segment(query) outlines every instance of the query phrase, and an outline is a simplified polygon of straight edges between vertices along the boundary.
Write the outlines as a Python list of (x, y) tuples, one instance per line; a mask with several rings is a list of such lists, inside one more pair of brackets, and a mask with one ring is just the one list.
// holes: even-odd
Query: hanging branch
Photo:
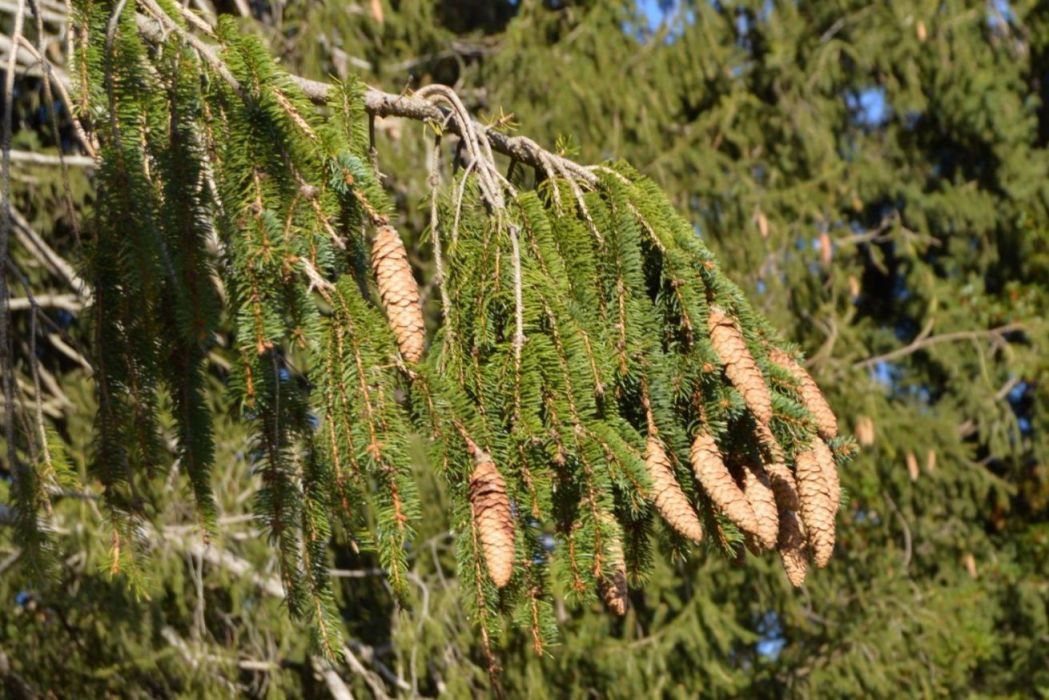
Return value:
[[(801, 584), (809, 559), (824, 566), (833, 552), (839, 465), (853, 450), (815, 384), (656, 185), (625, 165), (586, 167), (477, 123), (451, 88), (432, 84), (409, 96), (384, 93), (352, 81), (328, 86), (284, 73), (259, 40), (243, 35), (227, 17), (213, 29), (168, 0), (111, 3), (85, 1), (77, 63), (83, 70), (84, 113), (95, 116), (100, 187), (84, 286), (93, 290), (99, 416), (92, 471), (100, 476), (113, 522), (112, 572), (125, 574), (138, 555), (132, 526), (146, 511), (137, 485), (161, 459), (157, 407), (170, 395), (180, 462), (188, 473), (205, 533), (216, 526), (211, 480), (214, 453), (203, 363), (225, 316), (231, 319), (234, 362), (228, 384), (252, 433), (251, 459), (261, 481), (256, 507), (275, 547), (288, 609), (311, 624), (318, 647), (329, 658), (341, 649), (342, 626), (328, 572), (328, 543), (338, 522), (357, 545), (374, 550), (400, 602), (407, 602), (408, 555), (422, 511), (409, 445), (420, 435), (450, 495), (461, 586), (493, 675), (503, 612), (528, 633), (538, 654), (557, 638), (551, 591), (564, 589), (573, 605), (603, 601), (619, 615), (626, 611), (628, 585), (645, 579), (654, 530), (682, 557), (709, 531), (728, 556), (777, 548), (792, 583)], [(373, 137), (374, 117), (393, 115), (425, 121), (437, 131), (428, 173), (431, 236), (444, 332), (430, 343), (408, 248), (393, 224)], [(497, 151), (537, 170), (536, 190), (520, 190), (496, 167)], [(465, 168), (443, 185), (439, 149), (442, 133), (457, 134)], [(220, 299), (210, 281), (218, 274), (227, 293)], [(220, 266), (205, 252), (220, 249)]]

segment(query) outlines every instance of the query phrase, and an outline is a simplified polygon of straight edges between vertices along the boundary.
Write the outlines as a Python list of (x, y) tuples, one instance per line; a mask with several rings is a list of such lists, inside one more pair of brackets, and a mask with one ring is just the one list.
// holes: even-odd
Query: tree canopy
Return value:
[[(37, 0), (15, 13), (8, 35), (27, 37), (14, 52), (13, 153), (97, 156), (97, 167), (17, 159), (10, 165), (9, 380), (14, 404), (4, 460), (11, 500), (2, 648), (11, 663), (4, 682), (18, 691), (309, 695), (337, 681), (361, 693), (460, 694), (498, 686), (511, 695), (941, 694), (1020, 695), (1045, 684), (1047, 495), (1044, 394), (1047, 278), (1046, 73), (1049, 14), (1037, 3), (481, 3), (254, 5), (239, 22), (203, 2), (201, 19), (166, 2), (77, 2), (74, 18)], [(795, 590), (766, 548), (777, 549), (796, 584), (803, 549), (822, 564)], [(821, 445), (843, 465), (839, 509)], [(806, 533), (794, 550), (787, 528), (797, 511)], [(819, 405), (809, 372), (838, 411)]]

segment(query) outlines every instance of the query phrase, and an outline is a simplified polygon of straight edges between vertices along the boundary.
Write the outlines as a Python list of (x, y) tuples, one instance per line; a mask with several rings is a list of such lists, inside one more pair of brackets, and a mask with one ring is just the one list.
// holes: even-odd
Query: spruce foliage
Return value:
[[(743, 461), (733, 458), (720, 465), (723, 488), (689, 474), (690, 444), (701, 439), (713, 453), (804, 464), (818, 427), (799, 395), (799, 380), (768, 357), (786, 352), (780, 340), (656, 185), (623, 163), (569, 170), (548, 155), (530, 181), (500, 175), (487, 142), (451, 92), (441, 87), (418, 92), (449, 110), (464, 143), (468, 166), (435, 196), (430, 233), (444, 318), (425, 354), (418, 289), (364, 140), (363, 89), (351, 81), (333, 88), (323, 111), (311, 104), (295, 80), (278, 67), (263, 44), (223, 19), (214, 33), (220, 50), (202, 57), (185, 39), (190, 29), (174, 4), (147, 5), (153, 19), (138, 18), (136, 4), (83, 1), (77, 5), (86, 108), (101, 147), (99, 189), (87, 260), (96, 295), (94, 327), (98, 410), (93, 461), (113, 527), (111, 572), (141, 577), (139, 533), (155, 501), (147, 485), (162, 463), (161, 406), (170, 406), (177, 462), (189, 479), (205, 533), (215, 533), (214, 445), (201, 368), (223, 313), (234, 325), (229, 384), (252, 433), (249, 456), (262, 482), (255, 503), (278, 555), (280, 577), (291, 614), (307, 620), (328, 658), (341, 654), (341, 629), (327, 572), (329, 542), (336, 530), (377, 554), (396, 596), (408, 600), (407, 559), (422, 512), (407, 443), (412, 434), (428, 435), (430, 458), (451, 487), (460, 575), (489, 660), (503, 610), (528, 630), (537, 652), (554, 642), (550, 600), (552, 586), (578, 605), (596, 602), (604, 591), (640, 584), (650, 575), (652, 524), (660, 515), (662, 536), (681, 557), (708, 531), (725, 554), (741, 553), (744, 533), (755, 552), (775, 546), (775, 508), (770, 533), (761, 534), (746, 492)], [(821, 566), (833, 542), (833, 510), (809, 502), (828, 476), (799, 473), (802, 518)], [(854, 451), (851, 441), (835, 438), (829, 472)], [(169, 31), (151, 44), (138, 32), (138, 22), (156, 22)], [(622, 615), (625, 599), (609, 603)]]
[[(11, 309), (19, 404), (11, 515), (3, 592), (1, 644), (18, 676), (41, 688), (78, 688), (85, 694), (314, 696), (325, 691), (310, 654), (346, 652), (341, 675), (354, 694), (478, 694), (495, 664), (510, 695), (765, 695), (1025, 695), (1045, 684), (1046, 592), (1045, 283), (1046, 15), (1041, 3), (555, 2), (250, 3), (257, 21), (225, 22), (214, 37), (164, 2), (168, 21), (219, 47), (237, 90), (172, 29), (142, 42), (126, 6), (105, 52), (114, 3), (81, 3), (70, 75), (83, 87), (73, 111), (101, 141), (106, 167), (63, 183), (48, 166), (15, 166), (14, 203), (57, 250), (81, 261), (101, 306)], [(476, 159), (440, 124), (368, 118), (355, 75), (391, 91), (454, 83), (465, 104), (501, 129), (510, 123), (582, 163), (624, 156), (650, 179), (617, 162), (583, 175), (499, 160), (501, 208), (489, 201)], [(370, 257), (378, 228), (392, 223), (402, 238), (426, 313), (428, 350), (417, 364), (402, 353)], [(824, 523), (833, 478), (800, 496), (794, 468), (808, 445), (817, 471), (820, 437), (842, 458), (850, 431), (864, 447), (842, 475), (833, 561), (811, 569), (803, 503)], [(478, 465), (471, 443), (493, 459), (513, 515), (514, 574), (503, 588), (493, 576), (470, 491)], [(70, 150), (70, 115), (49, 99), (31, 64), (17, 78), (16, 149)], [(763, 426), (708, 335), (711, 305), (726, 311), (770, 393), (772, 426)], [(71, 287), (15, 228), (12, 295)], [(652, 477), (654, 442), (704, 534), (698, 550), (660, 507)], [(696, 473), (696, 454), (710, 455), (734, 503), (742, 491), (758, 523), (753, 534), (721, 508)], [(779, 527), (775, 553), (742, 557), (769, 542), (756, 464), (767, 473)], [(286, 71), (343, 80), (320, 106), (308, 103)], [(517, 366), (513, 230), (521, 257), (522, 352)], [(839, 411), (836, 431), (795, 366), (802, 363)], [(422, 166), (438, 132), (439, 175)], [(78, 349), (109, 372), (88, 377)], [(111, 134), (110, 100), (129, 121)], [(22, 579), (35, 568), (61, 577)]]

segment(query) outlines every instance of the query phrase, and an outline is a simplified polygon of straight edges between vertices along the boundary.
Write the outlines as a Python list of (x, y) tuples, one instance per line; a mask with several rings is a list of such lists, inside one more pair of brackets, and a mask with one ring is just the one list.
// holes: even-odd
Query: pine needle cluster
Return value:
[[(644, 586), (656, 534), (682, 557), (699, 541), (732, 555), (777, 549), (792, 584), (801, 585), (809, 559), (823, 567), (832, 555), (840, 489), (836, 471), (854, 449), (795, 354), (720, 269), (710, 250), (657, 186), (626, 165), (537, 168), (534, 178), (500, 176), (484, 135), (463, 134), (466, 167), (445, 188), (436, 183), (430, 241), (442, 303), (440, 327), (426, 337), (418, 284), (370, 155), (363, 87), (351, 81), (333, 88), (324, 107), (316, 107), (259, 43), (222, 21), (217, 30), (218, 66), (183, 41), (188, 31), (177, 6), (158, 0), (164, 22), (178, 28), (159, 42), (145, 42), (137, 31), (136, 4), (79, 0), (78, 58), (86, 114), (102, 148), (99, 190), (86, 265), (96, 296), (94, 322), (98, 408), (93, 470), (103, 486), (113, 529), (113, 572), (139, 571), (138, 523), (149, 515), (151, 498), (141, 477), (166, 467), (157, 412), (169, 404), (175, 424), (178, 463), (192, 485), (205, 532), (215, 528), (213, 433), (203, 390), (205, 357), (222, 339), (220, 320), (232, 321), (230, 386), (253, 429), (251, 456), (261, 483), (256, 506), (276, 549), (290, 611), (310, 622), (325, 653), (339, 654), (341, 627), (327, 575), (328, 541), (340, 535), (378, 553), (394, 592), (406, 594), (408, 554), (421, 510), (408, 449), (409, 437), (421, 434), (453, 499), (461, 585), (487, 650), (508, 618), (529, 630), (537, 653), (555, 639), (552, 590), (579, 604), (602, 600), (618, 615), (627, 611), (630, 587)], [(454, 97), (436, 88), (426, 95), (458, 112)]]

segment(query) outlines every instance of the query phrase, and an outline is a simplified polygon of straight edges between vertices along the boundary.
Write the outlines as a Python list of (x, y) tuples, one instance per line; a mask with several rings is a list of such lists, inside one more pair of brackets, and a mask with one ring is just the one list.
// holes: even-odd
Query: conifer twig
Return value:
[[(543, 167), (543, 159), (550, 159), (579, 181), (593, 185), (597, 178), (585, 167), (568, 159), (545, 150), (527, 138), (509, 136), (471, 120), (468, 127), (488, 141), (486, 147), (534, 167)], [(375, 117), (395, 116), (420, 121), (444, 122), (449, 111), (417, 96), (395, 95), (368, 86), (364, 94), (365, 110)], [(140, 15), (136, 17), (140, 34), (152, 41), (162, 41), (166, 31), (174, 31), (200, 52), (204, 60), (210, 65), (232, 86), (240, 86), (217, 54), (216, 50), (170, 20), (164, 21)], [(290, 74), (289, 79), (294, 82), (306, 97), (316, 103), (327, 103), (332, 87), (329, 83), (308, 79)], [(449, 131), (465, 137), (461, 130), (462, 126), (453, 121), (448, 124)], [(144, 0), (155, 5), (154, 0)], [(184, 13), (189, 11), (179, 7)]]
[(853, 363), (853, 368), (869, 368), (879, 363), (911, 354), (932, 345), (963, 340), (978, 340), (986, 338), (1001, 339), (1003, 335), (1011, 332), (1023, 330), (1026, 325), (1020, 322), (1014, 322), (984, 330), (961, 331), (934, 335), (921, 335), (909, 344), (889, 352)]
[(61, 99), (65, 105), (78, 140), (86, 153), (93, 159), (97, 160), (97, 151), (96, 146), (85, 130), (79, 118), (73, 110), (74, 105), (67, 89), (67, 84), (71, 82), (67, 74), (56, 67), (35, 47), (23, 37), (21, 37), (21, 44), (23, 48), (42, 64), (49, 82), (58, 92)]
[[(162, 31), (151, 38), (163, 39), (163, 34), (167, 32), (173, 32), (198, 51), (201, 56), (230, 86), (236, 93), (241, 94), (241, 86), (225, 64), (218, 56), (214, 50), (190, 32), (183, 29), (169, 17), (167, 13), (153, 0), (141, 0), (149, 13), (162, 27)], [(143, 24), (147, 19), (141, 15), (136, 15), (136, 20), (141, 31)], [(183, 16), (192, 14), (180, 6)]]
[(523, 325), (523, 285), (520, 246), (517, 225), (510, 224), (509, 229), (512, 251), (512, 259), (514, 282), (515, 319), (515, 334), (513, 340), (513, 346), (516, 368), (520, 368), (522, 350), (525, 340)]
[(430, 223), (431, 237), (434, 249), (435, 279), (441, 296), (442, 308), (442, 317), (446, 325), (449, 320), (449, 310), (452, 305), (446, 288), (442, 246), (438, 225), (438, 210), (437, 195), (440, 182), (440, 147), (441, 139), (439, 135), (434, 138), (434, 146), (431, 152), (429, 184), (431, 190), (430, 205)]
[(8, 305), (9, 290), (7, 280), (9, 237), (13, 222), (10, 195), (10, 156), (12, 132), (14, 75), (17, 58), (15, 48), (22, 33), (25, 4), (25, 0), (19, 0), (13, 27), (12, 46), (5, 70), (3, 93), (2, 156), (0, 194), (0, 289), (0, 373), (2, 377), (4, 400), (4, 435), (7, 447), (8, 466), (21, 476), (14, 438), (14, 414), (15, 410), (11, 344), (9, 336), (10, 320)]

